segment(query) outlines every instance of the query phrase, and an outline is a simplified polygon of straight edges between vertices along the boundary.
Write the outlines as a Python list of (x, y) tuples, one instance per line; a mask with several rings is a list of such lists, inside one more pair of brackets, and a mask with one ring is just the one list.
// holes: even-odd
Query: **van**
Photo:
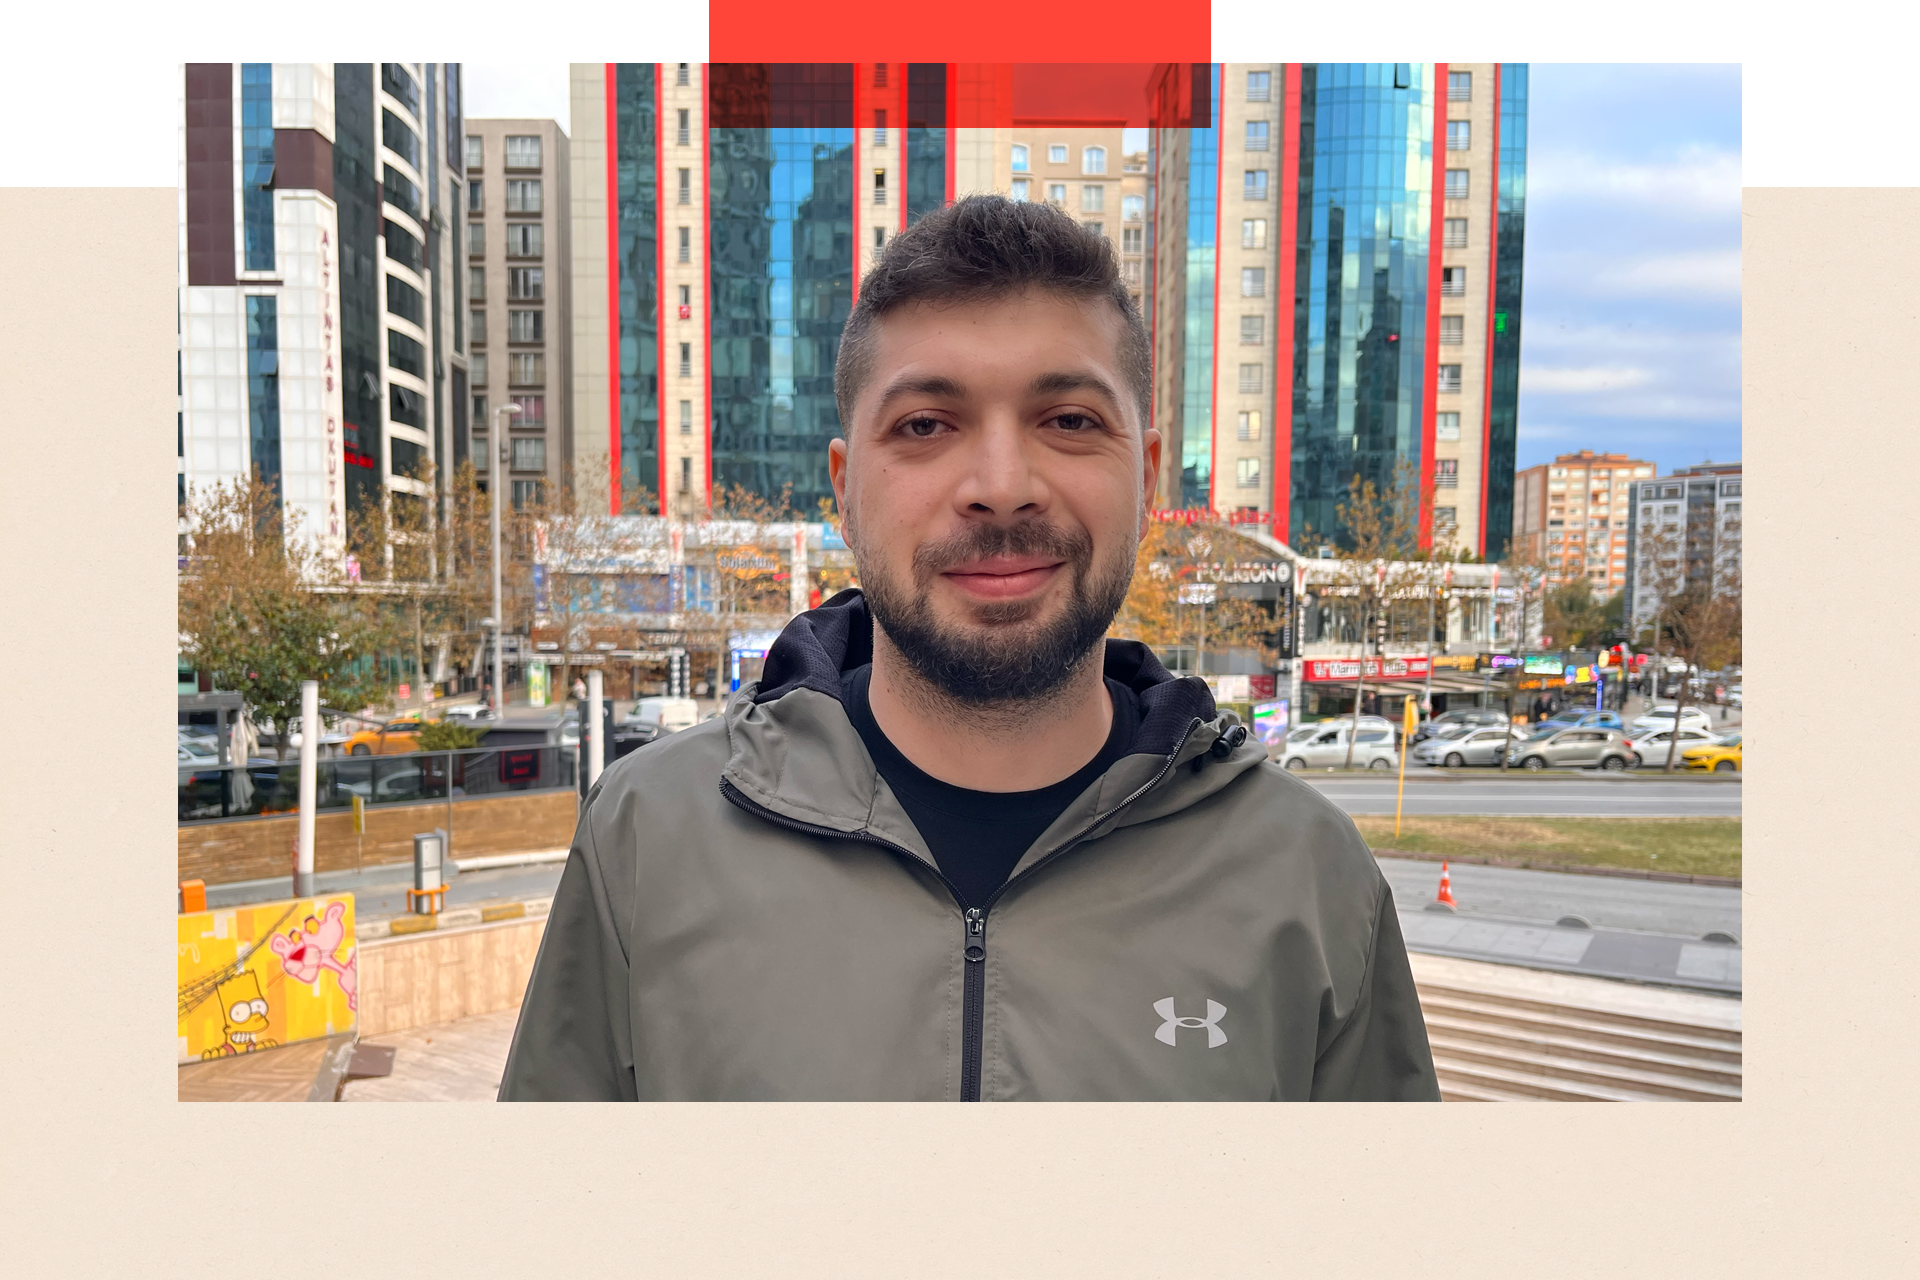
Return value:
[(639, 700), (626, 718), (629, 723), (637, 723), (657, 726), (663, 732), (672, 732), (693, 726), (700, 720), (697, 705), (691, 698), (659, 697), (647, 697)]

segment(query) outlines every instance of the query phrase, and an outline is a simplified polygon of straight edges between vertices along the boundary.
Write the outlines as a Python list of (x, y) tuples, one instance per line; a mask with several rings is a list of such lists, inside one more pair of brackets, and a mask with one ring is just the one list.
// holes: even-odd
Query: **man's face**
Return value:
[(868, 602), (884, 634), (923, 677), (954, 698), (973, 703), (1033, 699), (1058, 689), (1099, 641), (1125, 596), (1160, 459), (1159, 435), (1142, 424), (1119, 357), (1125, 324), (1110, 303), (1033, 293), (952, 307), (909, 306), (889, 315), (877, 325), (870, 375), (859, 393), (845, 437), (830, 446), (830, 473)]

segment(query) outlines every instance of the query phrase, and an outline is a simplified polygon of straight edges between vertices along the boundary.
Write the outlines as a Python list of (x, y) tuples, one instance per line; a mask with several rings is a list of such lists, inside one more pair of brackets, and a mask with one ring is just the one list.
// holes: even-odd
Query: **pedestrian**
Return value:
[(583, 706), (588, 692), (586, 683), (582, 677), (576, 676), (572, 684), (572, 693), (577, 706)]
[(887, 1099), (896, 1100), (1439, 1100), (1439, 1087), (1392, 895), (1365, 842), (1342, 810), (1269, 763), (1261, 745), (1219, 713), (1200, 678), (1175, 678), (1143, 643), (1103, 638), (1126, 596), (1163, 459), (1160, 435), (1149, 427), (1151, 346), (1107, 242), (1049, 205), (970, 195), (903, 230), (865, 278), (841, 339), (834, 386), (845, 437), (831, 441), (826, 465), (860, 582), (792, 620), (719, 716), (612, 762), (585, 802), (522, 1006), (499, 1093), (501, 1100)]

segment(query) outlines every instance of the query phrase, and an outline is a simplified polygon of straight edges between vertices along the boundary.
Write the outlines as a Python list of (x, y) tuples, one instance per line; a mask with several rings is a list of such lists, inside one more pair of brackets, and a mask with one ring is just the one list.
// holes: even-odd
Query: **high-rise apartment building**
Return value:
[(1586, 578), (1595, 597), (1606, 598), (1626, 588), (1629, 581), (1630, 514), (1637, 482), (1656, 474), (1654, 464), (1623, 454), (1582, 450), (1518, 472), (1514, 478), (1514, 501), (1511, 545), (1518, 551), (1535, 553), (1548, 566), (1547, 581), (1555, 586)]
[(1626, 616), (1635, 635), (1652, 620), (1662, 601), (1658, 582), (1668, 574), (1641, 572), (1657, 549), (1670, 564), (1684, 556), (1684, 580), (1691, 586), (1712, 577), (1723, 591), (1730, 579), (1737, 580), (1742, 564), (1742, 463), (1703, 463), (1635, 483), (1631, 491), (1626, 522)]
[(1160, 119), (1187, 111), (1192, 127), (1155, 129), (1152, 294), (1157, 383), (1155, 417), (1168, 453), (1158, 501), (1164, 506), (1204, 508), (1268, 524), (1289, 543), (1341, 534), (1337, 509), (1357, 476), (1385, 489), (1407, 474), (1419, 491), (1421, 537), (1495, 557), (1503, 552), (1511, 518), (1523, 245), (1527, 67), (1523, 64), (1229, 64), (1162, 65), (1152, 88)]
[[(468, 119), (465, 124), (467, 329), (471, 394), (472, 457), (484, 484), (489, 473), (488, 440), (500, 425), (507, 429), (500, 466), (512, 508), (520, 509), (571, 479), (572, 420), (570, 271), (570, 155), (567, 135), (551, 120)], [(509, 404), (520, 406), (517, 414), (497, 412)]]
[(396, 495), (436, 496), (427, 475), (464, 447), (467, 398), (461, 241), (463, 135), (459, 67), (452, 64), (187, 64), (181, 109), (179, 463), (181, 502), (188, 489), (257, 474), (274, 487), (299, 530), (333, 551), (342, 548), (351, 514)]

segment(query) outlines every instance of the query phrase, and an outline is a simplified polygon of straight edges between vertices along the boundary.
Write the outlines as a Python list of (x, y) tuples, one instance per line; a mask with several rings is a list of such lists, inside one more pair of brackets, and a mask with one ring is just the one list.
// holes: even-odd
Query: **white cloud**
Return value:
[(1598, 366), (1581, 368), (1523, 367), (1521, 380), (1528, 390), (1544, 392), (1590, 392), (1620, 390), (1645, 385), (1654, 379), (1648, 370), (1632, 367)]
[(463, 104), (468, 118), (554, 119), (563, 131), (570, 131), (570, 66), (566, 63), (467, 63), (463, 65)]
[(1669, 161), (1650, 163), (1621, 162), (1584, 151), (1537, 151), (1528, 157), (1527, 192), (1529, 200), (1572, 198), (1656, 205), (1669, 212), (1714, 215), (1738, 215), (1741, 197), (1741, 160), (1738, 152), (1694, 146)]

